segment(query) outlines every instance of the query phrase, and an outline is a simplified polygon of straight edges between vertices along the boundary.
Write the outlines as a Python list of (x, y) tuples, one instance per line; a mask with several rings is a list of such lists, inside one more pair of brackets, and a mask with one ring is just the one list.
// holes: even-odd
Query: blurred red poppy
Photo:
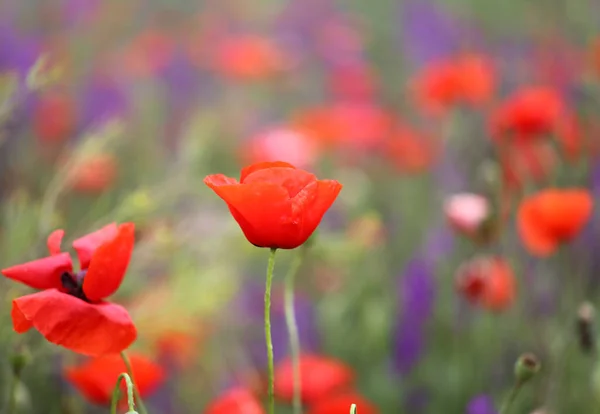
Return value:
[[(110, 404), (115, 385), (120, 374), (127, 372), (127, 367), (119, 354), (111, 354), (89, 360), (79, 365), (64, 368), (64, 374), (67, 380), (91, 403), (106, 406)], [(137, 387), (142, 398), (151, 395), (163, 382), (165, 375), (163, 368), (144, 355), (132, 353), (129, 357), (134, 378)], [(120, 405), (124, 404), (126, 400), (126, 386), (124, 381), (121, 381), (121, 396)]]
[(215, 400), (210, 403), (204, 411), (204, 414), (263, 414), (266, 412), (261, 405), (257, 398), (248, 390), (241, 388), (235, 388), (226, 392)]
[[(309, 405), (317, 402), (335, 393), (347, 390), (353, 385), (355, 377), (353, 370), (342, 362), (335, 359), (317, 355), (305, 354), (300, 356), (301, 384), (301, 397), (303, 402)], [(286, 401), (291, 401), (293, 396), (293, 367), (291, 359), (286, 359), (277, 366), (275, 372), (275, 394), (277, 398)]]
[(45, 143), (60, 143), (69, 138), (75, 129), (77, 119), (75, 102), (72, 97), (64, 91), (58, 90), (53, 90), (44, 93), (40, 96), (34, 109), (33, 120), (33, 127), (38, 138)]
[(164, 358), (175, 363), (179, 369), (183, 369), (192, 364), (194, 359), (201, 351), (201, 339), (191, 333), (180, 330), (168, 330), (163, 332), (156, 340), (155, 344), (159, 357)]
[(434, 115), (442, 115), (454, 106), (465, 105), (477, 106), (488, 102), (494, 93), (495, 85), (495, 74), (491, 63), (486, 57), (473, 54), (467, 54), (454, 59), (434, 63), (419, 73), (413, 83), (413, 89), (420, 107), (428, 113)]
[(571, 240), (576, 237), (589, 220), (592, 212), (594, 202), (590, 192), (585, 189), (562, 189), (550, 188), (539, 192), (522, 201), (518, 211), (517, 221), (519, 233), (525, 246), (530, 253), (539, 256), (547, 256), (553, 253), (560, 244)]
[(239, 183), (236, 179), (219, 174), (207, 176), (204, 181), (216, 194), (226, 202), (232, 215), (240, 226), (248, 241), (258, 247), (293, 249), (303, 244), (314, 232), (326, 212), (334, 202), (342, 188), (341, 184), (334, 180), (318, 180), (314, 174), (298, 169), (286, 162), (265, 162), (251, 165), (242, 169)]
[(377, 87), (377, 83), (376, 78), (368, 66), (364, 62), (359, 63), (343, 65), (339, 67), (332, 69), (328, 76), (328, 82), (331, 90), (336, 99), (347, 100), (366, 100), (374, 98)]
[(500, 140), (504, 140), (510, 137), (520, 139), (525, 139), (536, 136), (553, 133), (564, 114), (564, 103), (559, 93), (551, 87), (530, 86), (518, 90), (510, 96), (496, 109), (491, 118), (491, 128), (492, 136)]
[(372, 403), (356, 392), (347, 392), (345, 393), (332, 395), (320, 401), (313, 405), (307, 410), (307, 414), (348, 414), (352, 404), (356, 404), (357, 413), (362, 414), (377, 414), (379, 411)]
[(517, 140), (504, 144), (501, 148), (501, 152), (499, 156), (499, 160), (502, 170), (504, 183), (509, 189), (514, 190), (520, 189), (527, 182), (532, 182), (539, 183), (546, 179), (554, 169), (558, 161), (557, 153), (554, 150), (551, 142), (544, 140)]
[(437, 158), (439, 153), (438, 144), (428, 137), (406, 125), (398, 125), (387, 141), (384, 147), (386, 156), (390, 159), (393, 165), (400, 171), (405, 173), (414, 174), (423, 172), (433, 165)]
[(501, 311), (506, 309), (511, 306), (514, 301), (516, 294), (516, 286), (515, 277), (511, 267), (502, 257), (495, 257), (481, 256), (464, 263), (458, 270), (456, 276), (456, 284), (458, 292), (470, 302), (485, 309), (496, 311)]
[(103, 301), (118, 289), (126, 272), (134, 245), (134, 223), (125, 223), (118, 226), (113, 223), (72, 242), (77, 253), (81, 270), (74, 274), (70, 253), (60, 251), (60, 244), (65, 231), (57, 230), (48, 237), (48, 248), (51, 256), (3, 269), (2, 274), (9, 278), (43, 291), (14, 299), (12, 309), (13, 326), (16, 332), (23, 333), (34, 327), (49, 341), (83, 355), (96, 356), (124, 351), (137, 337), (136, 329), (126, 309), (116, 304)]
[(69, 186), (74, 190), (83, 193), (90, 193), (95, 194), (100, 193), (110, 188), (117, 177), (117, 171), (118, 167), (116, 158), (110, 154), (97, 154), (77, 161), (68, 174), (67, 181)]

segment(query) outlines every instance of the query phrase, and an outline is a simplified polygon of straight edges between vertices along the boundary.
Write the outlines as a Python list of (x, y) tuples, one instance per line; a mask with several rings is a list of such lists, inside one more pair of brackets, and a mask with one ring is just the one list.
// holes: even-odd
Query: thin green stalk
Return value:
[(9, 396), (7, 412), (9, 414), (15, 414), (16, 412), (17, 391), (20, 380), (19, 376), (15, 375), (13, 377), (9, 392)]
[(505, 399), (499, 412), (499, 414), (508, 414), (512, 405), (516, 398), (521, 388), (522, 383), (518, 381), (513, 385), (513, 386), (509, 394), (508, 395)]
[(352, 404), (350, 408), (350, 414), (357, 414), (357, 411), (356, 404)]
[(276, 248), (271, 248), (267, 269), (266, 280), (266, 285), (264, 299), (264, 317), (265, 337), (267, 349), (268, 369), (268, 414), (274, 414), (274, 362), (273, 347), (271, 331), (270, 311), (271, 305), (271, 290), (275, 260)]
[(134, 395), (134, 388), (133, 383), (130, 376), (126, 373), (119, 374), (119, 376), (112, 394), (111, 405), (111, 414), (117, 414), (117, 408), (120, 397), (120, 388), (121, 380), (125, 379), (127, 390), (127, 400), (128, 408), (129, 412), (135, 412)]
[(149, 414), (144, 404), (138, 389), (133, 372), (130, 360), (124, 350), (120, 354), (123, 361), (124, 361), (128, 374), (132, 381), (133, 385), (133, 393), (138, 404), (140, 412), (140, 414)]
[(294, 284), (296, 275), (300, 268), (305, 255), (306, 247), (301, 247), (300, 251), (296, 254), (285, 278), (284, 303), (284, 308), (286, 323), (288, 330), (291, 357), (293, 368), (293, 414), (302, 414), (301, 387), (300, 356), (300, 341), (294, 306)]

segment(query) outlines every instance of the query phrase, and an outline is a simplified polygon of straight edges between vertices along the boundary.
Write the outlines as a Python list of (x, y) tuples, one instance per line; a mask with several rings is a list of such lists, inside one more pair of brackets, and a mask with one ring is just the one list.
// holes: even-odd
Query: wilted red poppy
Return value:
[(509, 307), (514, 301), (516, 293), (516, 288), (515, 277), (512, 268), (503, 258), (495, 257), (482, 256), (469, 261), (462, 265), (458, 270), (456, 276), (456, 283), (458, 292), (472, 303), (483, 308), (494, 311), (501, 311)]
[[(65, 368), (64, 373), (67, 380), (91, 403), (105, 406), (110, 404), (114, 388), (120, 374), (127, 372), (127, 367), (119, 354), (111, 354), (89, 360), (79, 365)], [(129, 357), (136, 386), (142, 398), (151, 395), (163, 381), (165, 374), (163, 368), (144, 355), (132, 353)], [(126, 386), (123, 380), (121, 384), (122, 396), (120, 403), (124, 403), (126, 399)]]
[(136, 329), (126, 309), (116, 304), (103, 301), (118, 289), (126, 272), (134, 245), (134, 223), (125, 223), (118, 226), (113, 223), (72, 242), (77, 253), (81, 270), (75, 274), (69, 253), (60, 251), (60, 244), (65, 231), (57, 230), (48, 237), (48, 248), (51, 256), (1, 270), (3, 275), (31, 287), (43, 291), (13, 299), (12, 314), (13, 326), (16, 332), (23, 333), (34, 327), (49, 341), (83, 355), (96, 356), (120, 352), (127, 348), (137, 337)]
[(527, 138), (547, 134), (554, 132), (564, 113), (564, 103), (559, 93), (554, 88), (530, 86), (518, 90), (506, 99), (501, 106), (496, 109), (491, 118), (492, 135), (498, 139), (504, 139), (508, 136), (519, 138)]
[(233, 217), (238, 223), (249, 242), (259, 247), (293, 249), (303, 244), (316, 229), (325, 213), (334, 202), (343, 185), (334, 180), (318, 180), (314, 174), (298, 169), (286, 162), (265, 162), (251, 165), (242, 169), (239, 183), (236, 179), (219, 174), (206, 176), (204, 183), (226, 202)]
[(413, 86), (417, 101), (424, 110), (433, 115), (441, 115), (454, 106), (461, 105), (469, 105), (474, 106), (483, 104), (490, 100), (493, 94), (495, 86), (495, 75), (491, 62), (483, 56), (469, 54), (450, 60), (434, 63), (423, 70), (414, 81)]
[(362, 414), (377, 414), (379, 411), (372, 403), (356, 392), (347, 392), (340, 394), (335, 394), (319, 401), (311, 407), (307, 412), (307, 414), (348, 414), (352, 404), (356, 404), (357, 413)]
[(64, 91), (54, 90), (45, 93), (41, 95), (34, 109), (33, 120), (33, 125), (36, 135), (42, 142), (49, 143), (60, 143), (67, 139), (74, 131), (76, 124), (76, 109), (74, 99)]
[(435, 162), (439, 153), (438, 148), (438, 144), (426, 136), (405, 125), (398, 125), (386, 142), (385, 149), (385, 154), (399, 171), (413, 174), (425, 171)]
[(204, 414), (264, 414), (265, 411), (258, 400), (249, 390), (241, 388), (235, 388), (226, 392), (208, 405), (208, 407), (204, 410)]
[(267, 130), (253, 137), (243, 144), (243, 158), (252, 163), (268, 161), (272, 162), (283, 159), (300, 168), (306, 168), (312, 166), (315, 162), (319, 154), (320, 150), (318, 143), (310, 136), (302, 132), (289, 128), (281, 127)]
[(449, 223), (456, 231), (470, 238), (477, 239), (481, 238), (487, 231), (486, 226), (491, 216), (491, 207), (488, 199), (481, 195), (469, 193), (460, 193), (449, 197), (444, 204), (444, 212)]
[(117, 176), (117, 162), (115, 157), (110, 154), (98, 154), (90, 156), (78, 161), (69, 172), (67, 179), (68, 184), (73, 190), (84, 193), (100, 193), (110, 188), (114, 182)]
[(245, 36), (232, 37), (228, 38), (217, 44), (217, 49), (214, 57), (214, 61), (216, 68), (221, 74), (235, 79), (244, 80), (257, 80), (267, 78), (276, 74), (285, 69), (289, 64), (290, 57), (285, 55), (270, 39), (254, 35), (243, 35)]
[[(301, 386), (301, 398), (303, 402), (309, 405), (317, 402), (333, 394), (347, 390), (353, 385), (355, 377), (353, 370), (342, 362), (335, 359), (317, 355), (304, 354), (300, 356)], [(293, 373), (293, 365), (291, 359), (286, 359), (277, 366), (275, 372), (275, 396), (280, 399), (286, 401), (291, 401), (293, 397), (294, 384)]]
[(568, 242), (577, 236), (590, 217), (593, 209), (593, 199), (588, 190), (575, 188), (571, 189), (561, 189), (551, 188), (539, 192), (522, 201), (518, 211), (517, 221), (519, 233), (524, 244), (530, 253), (539, 256), (548, 256), (554, 252), (560, 243)]

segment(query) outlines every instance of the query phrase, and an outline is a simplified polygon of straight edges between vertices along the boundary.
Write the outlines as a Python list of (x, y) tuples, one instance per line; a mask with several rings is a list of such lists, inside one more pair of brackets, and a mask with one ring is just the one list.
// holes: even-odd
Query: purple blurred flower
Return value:
[(17, 71), (23, 77), (25, 76), (41, 54), (41, 41), (33, 36), (21, 33), (14, 27), (10, 23), (2, 21), (0, 24), (0, 72), (5, 71)]
[(96, 15), (103, 0), (63, 0), (62, 11), (63, 24), (67, 26), (81, 25), (90, 23)]
[(87, 81), (82, 93), (81, 100), (82, 110), (80, 122), (82, 128), (86, 128), (95, 123), (104, 121), (113, 117), (125, 116), (130, 107), (129, 98), (125, 88), (114, 78), (104, 74), (94, 76)]
[(478, 395), (470, 400), (466, 408), (466, 414), (497, 414), (497, 410), (495, 409), (494, 404), (492, 400), (489, 396), (485, 395)]

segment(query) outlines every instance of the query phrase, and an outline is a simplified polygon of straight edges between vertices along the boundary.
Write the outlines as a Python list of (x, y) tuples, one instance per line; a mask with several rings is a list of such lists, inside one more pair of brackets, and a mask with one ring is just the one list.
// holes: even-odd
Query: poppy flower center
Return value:
[(73, 296), (78, 298), (86, 302), (91, 302), (86, 296), (83, 290), (83, 282), (88, 270), (82, 270), (76, 273), (70, 272), (64, 272), (61, 276), (61, 282), (62, 286), (66, 289), (66, 293)]

